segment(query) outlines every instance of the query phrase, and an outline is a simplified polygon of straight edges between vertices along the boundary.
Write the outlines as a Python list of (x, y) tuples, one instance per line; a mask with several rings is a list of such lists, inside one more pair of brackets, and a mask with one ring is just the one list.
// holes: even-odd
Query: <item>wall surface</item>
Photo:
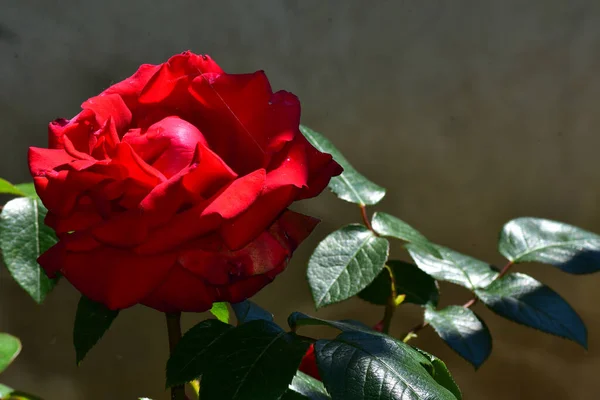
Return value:
[[(600, 87), (600, 2), (577, 0), (498, 1), (384, 0), (370, 2), (357, 0), (155, 1), (0, 0), (0, 176), (19, 182), (28, 179), (25, 157), (28, 145), (46, 145), (46, 124), (54, 118), (75, 116), (82, 101), (132, 73), (140, 63), (158, 63), (185, 49), (211, 54), (228, 72), (246, 72), (264, 68), (274, 87), (293, 91), (303, 102), (303, 122), (328, 135), (360, 171), (389, 190), (385, 199), (376, 208), (402, 217), (436, 242), (496, 264), (503, 263), (494, 245), (501, 225), (513, 217), (530, 215), (562, 220), (600, 233), (600, 135), (600, 114), (597, 110)], [(143, 395), (163, 400), (163, 366), (168, 353), (163, 316), (142, 306), (123, 311), (108, 334), (77, 369), (71, 343), (72, 327), (78, 294), (65, 281), (38, 307), (1, 271), (0, 276), (0, 328), (23, 338), (24, 352), (2, 377), (3, 383), (35, 392), (47, 399), (133, 399)], [(496, 317), (479, 304), (475, 308), (487, 322), (494, 337), (494, 350), (488, 362), (477, 372), (450, 350), (428, 329), (414, 343), (445, 359), (468, 399), (595, 399), (600, 391), (600, 308), (599, 276), (566, 276), (548, 266), (531, 265), (518, 267), (550, 285), (572, 303), (589, 326), (589, 351)], [(358, 219), (357, 208), (326, 194), (297, 207), (324, 220), (319, 228), (299, 250), (288, 270), (255, 299), (274, 312), (281, 323), (291, 310), (314, 311), (304, 276), (307, 257), (318, 241), (331, 230)], [(335, 318), (357, 317), (372, 325), (380, 318), (381, 310), (357, 300), (323, 309), (317, 315)], [(408, 306), (396, 315), (392, 332), (398, 334), (419, 321), (419, 310)], [(444, 303), (464, 301), (469, 294), (444, 285)], [(187, 327), (206, 316), (185, 315)]]

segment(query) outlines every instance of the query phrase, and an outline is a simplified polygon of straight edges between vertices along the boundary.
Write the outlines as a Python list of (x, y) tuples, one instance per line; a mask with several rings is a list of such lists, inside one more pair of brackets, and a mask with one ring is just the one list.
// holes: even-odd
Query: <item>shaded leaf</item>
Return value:
[(440, 385), (429, 373), (434, 370), (431, 361), (404, 343), (382, 335), (373, 335), (362, 332), (344, 332), (333, 340), (320, 340), (315, 343), (315, 350), (320, 374), (328, 391), (334, 400), (358, 399), (413, 400), (457, 400), (452, 392)]
[(210, 312), (220, 321), (224, 323), (228, 323), (229, 321), (229, 310), (226, 302), (215, 302), (212, 306)]
[(359, 321), (349, 320), (331, 321), (309, 316), (300, 312), (293, 312), (288, 318), (288, 324), (292, 330), (296, 330), (300, 326), (309, 326), (320, 325), (329, 326), (344, 331), (359, 331), (374, 332), (370, 327)]
[(273, 315), (269, 312), (265, 310), (253, 302), (248, 300), (239, 303), (231, 304), (237, 319), (239, 325), (250, 321), (257, 320), (262, 320), (273, 321)]
[(429, 323), (443, 340), (454, 350), (478, 369), (488, 357), (492, 349), (492, 339), (489, 330), (485, 324), (472, 310), (459, 306), (449, 306), (440, 310), (436, 310), (431, 307), (427, 307), (425, 314), (425, 321)]
[(288, 390), (280, 400), (308, 399), (311, 400), (330, 400), (331, 398), (327, 392), (322, 382), (298, 370), (289, 386)]
[(78, 304), (75, 320), (73, 335), (73, 341), (76, 353), (76, 362), (78, 366), (86, 355), (96, 344), (103, 336), (119, 313), (119, 311), (111, 310), (102, 304), (93, 301), (83, 296), (82, 296)]
[(555, 266), (566, 272), (574, 274), (585, 274), (600, 271), (600, 236), (577, 227), (563, 223), (539, 218), (516, 218), (504, 225), (500, 236), (498, 248), (501, 254), (514, 263), (533, 262), (545, 263)]
[(378, 237), (372, 232), (362, 225), (350, 225), (328, 235), (316, 248), (309, 261), (307, 275), (313, 298), (317, 308), (347, 299), (355, 295), (371, 283), (384, 267), (389, 251), (389, 243), (386, 239)]
[(37, 258), (57, 241), (54, 232), (43, 223), (47, 211), (38, 199), (24, 197), (11, 200), (4, 207), (0, 215), (0, 248), (5, 265), (14, 279), (36, 302), (41, 303), (54, 286), (55, 280), (49, 279), (37, 262)]
[(266, 400), (279, 400), (287, 390), (310, 343), (291, 333), (286, 332), (272, 322), (264, 320), (255, 320), (246, 323), (228, 332), (223, 339), (223, 345), (219, 346), (218, 356), (213, 358), (210, 367), (204, 371), (200, 390), (200, 398), (230, 400), (253, 400), (257, 399)]
[(436, 257), (420, 247), (410, 244), (406, 246), (411, 256), (419, 268), (436, 279), (438, 280), (451, 282), (465, 287), (471, 290), (487, 286), (498, 274), (490, 265), (484, 262), (441, 246), (436, 246), (442, 258)]
[[(402, 294), (406, 295), (404, 302), (409, 303), (423, 305), (430, 303), (437, 305), (439, 298), (439, 293), (438, 288), (434, 279), (415, 265), (401, 261), (395, 260), (388, 260), (386, 264), (391, 268), (395, 281), (397, 294)], [(375, 280), (357, 295), (362, 299), (378, 305), (386, 305), (388, 299), (391, 294), (391, 281), (389, 271), (385, 268), (379, 274)]]
[(439, 384), (447, 389), (455, 396), (457, 400), (462, 400), (462, 394), (460, 389), (456, 383), (446, 365), (442, 360), (435, 356), (425, 351), (415, 347), (412, 348), (427, 358), (431, 363), (431, 367), (430, 374)]
[(332, 154), (334, 160), (343, 167), (344, 171), (340, 176), (333, 177), (329, 184), (329, 188), (340, 198), (349, 202), (364, 205), (372, 205), (377, 203), (385, 196), (386, 190), (380, 186), (370, 181), (355, 170), (352, 166), (333, 144), (326, 138), (322, 135), (305, 126), (301, 125), (300, 130), (309, 142), (321, 152)]
[(429, 251), (435, 256), (440, 257), (439, 251), (437, 249), (427, 238), (415, 229), (403, 221), (389, 214), (382, 212), (376, 212), (372, 218), (372, 227), (379, 235), (393, 237), (420, 246), (420, 247)]
[(166, 386), (169, 387), (189, 382), (197, 378), (204, 373), (206, 368), (210, 366), (214, 355), (214, 351), (218, 349), (218, 344), (223, 338), (233, 327), (218, 320), (211, 319), (203, 321), (196, 325), (185, 333), (173, 351), (167, 363), (166, 372)]
[(22, 347), (20, 340), (16, 337), (6, 333), (0, 333), (0, 373), (3, 371), (11, 364), (21, 351)]
[(511, 273), (495, 281), (485, 289), (476, 290), (477, 296), (494, 312), (506, 318), (544, 332), (572, 340), (587, 348), (587, 330), (582, 320), (566, 301), (558, 294), (548, 287), (539, 282), (530, 276), (518, 273)]

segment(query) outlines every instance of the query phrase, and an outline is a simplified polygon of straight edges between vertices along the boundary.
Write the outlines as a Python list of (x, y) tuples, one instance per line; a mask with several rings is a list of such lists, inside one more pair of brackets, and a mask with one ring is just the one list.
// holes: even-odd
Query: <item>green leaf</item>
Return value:
[(345, 300), (355, 295), (371, 283), (383, 268), (387, 259), (389, 250), (389, 244), (387, 240), (379, 237), (362, 225), (349, 225), (329, 235), (319, 244), (309, 260), (307, 275), (312, 294), (317, 308)]
[(21, 191), (18, 187), (5, 180), (1, 178), (0, 179), (0, 194), (7, 194), (19, 196), (26, 196), (26, 194)]
[(586, 274), (600, 271), (600, 236), (571, 225), (555, 221), (537, 218), (517, 218), (504, 225), (499, 240), (499, 252), (514, 263), (535, 262), (549, 264), (557, 267), (566, 272), (574, 274)]
[(33, 183), (21, 183), (14, 186), (23, 194), (23, 195), (28, 197), (39, 198), (35, 189), (35, 187)]
[(204, 373), (206, 368), (211, 366), (211, 361), (214, 356), (214, 352), (218, 351), (219, 343), (227, 333), (234, 329), (231, 325), (226, 324), (218, 320), (204, 320), (196, 325), (185, 333), (173, 351), (167, 363), (166, 372), (166, 386), (169, 387), (189, 382), (197, 378)]
[(292, 330), (296, 330), (299, 326), (312, 326), (316, 325), (329, 326), (344, 331), (362, 331), (376, 333), (370, 327), (359, 321), (351, 320), (331, 321), (309, 316), (300, 312), (293, 312), (288, 318), (288, 324)]
[(362, 332), (344, 332), (333, 340), (318, 340), (315, 345), (315, 350), (319, 372), (328, 391), (334, 400), (358, 399), (431, 400), (456, 400), (456, 396), (437, 382), (430, 374), (434, 367), (429, 360), (406, 344), (383, 335), (373, 335)]
[(19, 391), (10, 391), (8, 397), (0, 397), (1, 399), (6, 400), (42, 400), (41, 398), (31, 394)]
[(477, 295), (492, 311), (506, 318), (541, 331), (572, 340), (587, 348), (587, 330), (582, 320), (566, 301), (551, 289), (529, 276), (518, 273), (511, 273), (495, 281), (485, 289), (476, 290)]
[[(289, 386), (288, 390), (281, 400), (307, 399), (314, 400), (330, 400), (331, 398), (327, 392), (322, 382), (298, 370)], [(290, 394), (294, 392), (294, 395)]]
[(101, 303), (97, 303), (83, 296), (82, 296), (78, 304), (75, 320), (73, 335), (73, 341), (76, 353), (76, 362), (78, 366), (86, 355), (96, 344), (103, 336), (119, 313), (119, 310), (110, 310)]
[(430, 374), (439, 384), (447, 389), (455, 396), (457, 400), (462, 400), (462, 395), (460, 389), (451, 375), (446, 365), (442, 360), (431, 354), (425, 351), (415, 347), (412, 348), (427, 358), (431, 363), (431, 369), (429, 370)]
[(272, 322), (264, 320), (254, 320), (246, 323), (228, 332), (223, 340), (223, 345), (219, 347), (218, 355), (211, 360), (211, 366), (204, 371), (201, 382), (200, 398), (230, 400), (280, 399), (287, 390), (310, 343), (291, 333), (287, 333)]
[(459, 306), (450, 306), (440, 310), (436, 310), (431, 307), (427, 307), (425, 313), (425, 321), (430, 324), (442, 339), (454, 350), (460, 355), (477, 368), (479, 368), (488, 357), (492, 349), (492, 339), (489, 330), (485, 324), (472, 310)]
[(22, 347), (20, 340), (16, 337), (6, 333), (0, 333), (0, 373), (3, 371), (11, 364), (21, 351)]
[(0, 248), (5, 265), (15, 280), (36, 302), (41, 303), (54, 286), (55, 280), (48, 278), (37, 262), (37, 258), (57, 241), (54, 232), (43, 223), (47, 211), (38, 199), (32, 198), (18, 198), (10, 201), (5, 205), (0, 216)]
[(487, 286), (498, 274), (489, 264), (471, 257), (462, 254), (441, 246), (436, 246), (442, 258), (436, 257), (420, 247), (415, 245), (410, 244), (406, 246), (411, 256), (419, 268), (436, 279), (438, 280), (451, 282), (465, 287), (471, 290)]
[(340, 198), (349, 202), (364, 205), (372, 205), (377, 203), (385, 196), (386, 190), (380, 186), (372, 182), (356, 171), (348, 161), (330, 141), (322, 135), (305, 126), (300, 125), (300, 131), (313, 146), (322, 152), (331, 154), (336, 162), (342, 166), (344, 170), (342, 174), (332, 178), (329, 184), (329, 188)]
[(229, 310), (226, 302), (216, 302), (215, 303), (214, 302), (210, 311), (218, 320), (224, 323), (228, 323), (229, 321)]
[(439, 257), (441, 256), (435, 245), (432, 244), (428, 239), (415, 229), (403, 221), (389, 214), (382, 212), (376, 212), (372, 218), (372, 227), (379, 235), (393, 237), (420, 246), (420, 247), (429, 251), (435, 256)]
[(9, 394), (13, 392), (13, 389), (5, 385), (1, 384), (0, 385), (0, 399), (5, 399)]
[[(409, 303), (423, 305), (430, 303), (437, 305), (439, 298), (439, 293), (438, 288), (434, 279), (415, 265), (401, 261), (393, 260), (388, 260), (386, 264), (392, 269), (395, 281), (397, 294), (402, 294), (407, 295), (403, 303)], [(391, 292), (391, 283), (389, 271), (385, 268), (379, 274), (375, 280), (357, 295), (362, 299), (377, 305), (386, 305)]]
[(239, 303), (231, 304), (237, 319), (239, 325), (250, 321), (257, 320), (262, 320), (273, 321), (273, 315), (269, 312), (265, 310), (253, 302), (248, 300), (246, 300)]

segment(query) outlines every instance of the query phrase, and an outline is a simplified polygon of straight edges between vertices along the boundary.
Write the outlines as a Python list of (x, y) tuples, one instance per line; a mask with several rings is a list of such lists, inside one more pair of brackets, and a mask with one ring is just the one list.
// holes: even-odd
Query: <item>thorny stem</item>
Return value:
[[(424, 321), (423, 322), (411, 329), (406, 335), (403, 340), (405, 343), (417, 336), (415, 334), (430, 324)], [(506, 275), (512, 266), (514, 262), (510, 261), (501, 269), (500, 273), (496, 276), (492, 282), (497, 280), (501, 278)], [(463, 305), (461, 306), (465, 308), (470, 308), (478, 302), (478, 298), (475, 296)]]
[[(385, 307), (384, 314), (382, 321), (382, 332), (387, 334), (389, 332), (393, 315), (396, 308), (397, 308), (396, 299), (397, 295), (395, 282), (395, 278), (391, 269), (389, 266), (385, 265), (385, 267), (388, 271), (390, 275), (391, 283), (391, 292)], [(380, 236), (374, 230), (370, 222), (365, 205), (360, 205), (361, 216), (365, 226), (372, 232), (377, 236)]]
[[(182, 336), (180, 321), (181, 317), (181, 312), (175, 312), (173, 313), (166, 313), (167, 328), (169, 344), (169, 353), (172, 354), (175, 347), (181, 338)], [(178, 385), (171, 388), (171, 400), (186, 400), (185, 390), (184, 385)]]
[(395, 310), (397, 306), (396, 303), (397, 292), (396, 291), (395, 278), (393, 274), (392, 269), (387, 265), (384, 266), (388, 271), (390, 276), (391, 282), (391, 292), (385, 307), (383, 320), (382, 321), (382, 332), (388, 334), (390, 329), (392, 318)]

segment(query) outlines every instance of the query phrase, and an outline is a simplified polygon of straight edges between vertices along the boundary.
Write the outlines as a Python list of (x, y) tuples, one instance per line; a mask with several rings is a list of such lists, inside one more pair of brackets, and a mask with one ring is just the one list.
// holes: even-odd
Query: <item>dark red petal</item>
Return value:
[(132, 76), (124, 80), (113, 85), (104, 91), (103, 94), (119, 94), (129, 109), (133, 112), (135, 108), (137, 108), (139, 95), (150, 79), (159, 69), (160, 65), (143, 64), (139, 68)]
[(187, 86), (192, 79), (197, 76), (204, 73), (223, 73), (220, 68), (210, 57), (196, 55), (190, 52), (187, 52), (171, 57), (167, 62), (161, 65), (159, 69), (148, 82), (144, 89), (140, 94), (139, 99), (140, 103), (149, 104), (162, 102), (174, 92), (178, 84), (182, 83)]
[(118, 249), (108, 246), (101, 246), (91, 251), (81, 252), (65, 251), (63, 255), (64, 263), (61, 272), (83, 295), (112, 309), (121, 309), (129, 307), (137, 303), (159, 286), (166, 277), (173, 266), (176, 258), (175, 254), (162, 254), (150, 256), (139, 256), (127, 250)]
[(103, 243), (112, 246), (122, 248), (132, 247), (138, 245), (144, 241), (148, 234), (148, 227), (146, 222), (142, 217), (142, 211), (138, 209), (133, 209), (121, 213), (112, 217), (106, 221), (97, 225), (92, 231), (94, 238)]
[(215, 289), (207, 285), (198, 277), (178, 265), (176, 265), (169, 273), (162, 283), (153, 291), (140, 302), (143, 304), (162, 312), (202, 312), (210, 309), (216, 298)]
[(254, 74), (235, 75), (227, 74), (204, 74), (194, 78), (189, 91), (197, 101), (198, 125), (214, 150), (239, 174), (245, 174), (253, 170), (266, 166), (268, 162), (268, 143), (265, 136), (270, 132), (264, 130), (264, 123), (256, 123), (255, 110), (266, 107), (272, 94), (268, 80), (261, 71)]
[(253, 296), (264, 287), (273, 281), (276, 276), (284, 270), (287, 264), (287, 260), (267, 273), (259, 275), (254, 275), (244, 279), (231, 283), (227, 285), (215, 286), (217, 297), (214, 301), (224, 301), (232, 303), (235, 303), (243, 301)]
[(300, 371), (311, 376), (316, 379), (321, 380), (316, 360), (316, 356), (314, 350), (314, 344), (311, 344), (304, 356), (299, 367)]
[[(249, 208), (257, 198), (264, 185), (264, 170), (259, 170), (254, 173), (235, 180), (211, 198), (193, 207), (172, 216), (165, 225), (152, 230), (148, 239), (135, 250), (141, 254), (147, 254), (171, 248), (182, 243), (213, 231), (220, 226), (224, 218), (233, 218)], [(170, 211), (174, 211), (169, 205), (168, 197), (162, 197), (160, 204), (154, 201), (153, 206), (159, 205)], [(158, 221), (164, 224), (167, 220), (158, 215)], [(151, 207), (146, 204), (144, 199), (143, 207)], [(152, 214), (155, 209), (147, 208)]]
[(236, 218), (222, 225), (220, 229), (220, 233), (229, 248), (235, 250), (243, 247), (255, 238), (269, 226), (271, 225), (281, 212), (291, 204), (297, 195), (300, 189), (290, 185), (286, 185), (270, 191), (265, 190), (250, 208)]
[(63, 217), (59, 217), (52, 212), (48, 212), (44, 220), (45, 224), (55, 230), (57, 234), (58, 234), (87, 229), (101, 222), (102, 220), (101, 216), (96, 211), (80, 211), (76, 210), (67, 216)]
[(65, 151), (61, 149), (47, 149), (32, 147), (30, 147), (28, 153), (28, 161), (30, 172), (33, 177), (43, 175), (47, 172), (55, 169), (55, 168), (63, 166), (75, 160), (75, 158), (71, 156)]
[(111, 118), (114, 122), (118, 132), (125, 132), (130, 124), (132, 116), (131, 112), (119, 94), (101, 94), (101, 95), (93, 97), (84, 102), (81, 107), (85, 110), (90, 110), (94, 112), (97, 125), (102, 127)]

